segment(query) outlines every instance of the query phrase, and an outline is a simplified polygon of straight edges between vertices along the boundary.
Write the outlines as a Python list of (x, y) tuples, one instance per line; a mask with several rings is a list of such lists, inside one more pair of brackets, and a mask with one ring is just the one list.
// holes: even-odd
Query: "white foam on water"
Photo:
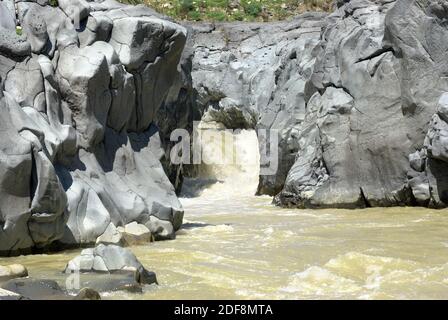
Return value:
[(340, 276), (327, 269), (317, 266), (312, 266), (301, 272), (297, 273), (290, 277), (288, 285), (280, 290), (281, 291), (289, 293), (295, 293), (302, 297), (314, 297), (318, 298), (327, 296), (332, 294), (336, 297), (339, 295), (350, 295), (358, 293), (362, 288), (354, 281)]
[[(204, 164), (199, 167), (199, 177), (185, 184), (185, 188), (193, 188), (201, 185), (204, 186), (204, 190), (183, 190), (183, 194), (189, 194), (194, 193), (198, 194), (199, 198), (203, 198), (209, 201), (213, 199), (217, 201), (222, 199), (226, 200), (237, 197), (240, 198), (244, 196), (251, 197), (255, 195), (258, 185), (260, 166), (260, 159), (257, 133), (253, 130), (243, 130), (237, 133), (222, 131), (223, 139), (219, 141), (206, 142), (202, 141), (202, 154), (204, 160), (214, 159), (218, 156), (223, 155), (225, 160), (220, 162), (221, 164), (208, 165)], [(192, 201), (188, 199), (182, 199), (184, 204), (193, 203), (197, 204), (197, 201)], [(225, 144), (221, 144), (221, 141), (225, 141)]]

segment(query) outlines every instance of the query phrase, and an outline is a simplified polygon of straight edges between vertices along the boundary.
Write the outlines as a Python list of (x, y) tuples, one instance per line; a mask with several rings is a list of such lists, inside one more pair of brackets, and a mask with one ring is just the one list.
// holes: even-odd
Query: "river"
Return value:
[[(363, 210), (307, 210), (281, 209), (271, 205), (271, 197), (253, 197), (257, 184), (257, 173), (251, 164), (244, 168), (226, 168), (224, 175), (212, 174), (219, 182), (197, 189), (205, 179), (187, 181), (186, 188), (196, 188), (193, 192), (186, 190), (188, 197), (181, 199), (185, 209), (185, 223), (174, 241), (157, 242), (131, 249), (147, 268), (157, 273), (160, 285), (147, 286), (142, 294), (120, 292), (103, 294), (103, 299), (448, 299), (448, 215), (446, 210), (434, 210), (419, 208), (371, 208)], [(0, 265), (15, 263), (21, 263), (27, 267), (31, 276), (39, 278), (54, 278), (79, 251), (71, 251), (56, 254), (27, 256), (12, 258), (0, 258)]]

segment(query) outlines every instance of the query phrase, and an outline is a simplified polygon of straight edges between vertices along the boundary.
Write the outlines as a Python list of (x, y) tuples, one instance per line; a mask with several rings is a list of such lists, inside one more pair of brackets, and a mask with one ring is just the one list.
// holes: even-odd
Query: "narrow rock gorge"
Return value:
[[(77, 1), (59, 1), (57, 7), (44, 0), (35, 1), (1, 0), (0, 7), (1, 160), (0, 165), (0, 253), (10, 255), (44, 249), (91, 245), (105, 233), (134, 222), (146, 226), (157, 240), (172, 239), (182, 224), (183, 209), (175, 193), (182, 188), (183, 176), (195, 174), (192, 166), (170, 164), (169, 157), (171, 147), (170, 132), (178, 127), (193, 131), (193, 121), (216, 122), (229, 129), (265, 129), (279, 136), (278, 171), (273, 175), (261, 175), (257, 193), (274, 196), (276, 205), (296, 208), (358, 208), (382, 206), (424, 206), (443, 208), (448, 203), (447, 149), (448, 121), (447, 76), (447, 2), (438, 0), (369, 0), (335, 1), (333, 13), (306, 13), (289, 21), (270, 23), (177, 23), (144, 6), (127, 6), (113, 0)], [(259, 136), (260, 150), (269, 149), (269, 139)]]
[[(229, 128), (248, 128), (277, 130), (279, 134), (279, 167), (276, 175), (261, 175), (258, 193), (276, 196), (274, 201), (278, 206), (304, 208), (354, 208), (400, 206), (424, 206), (443, 208), (447, 205), (446, 147), (446, 121), (448, 56), (444, 39), (448, 34), (447, 15), (448, 5), (446, 1), (400, 0), (353, 0), (349, 1), (335, 1), (335, 10), (332, 14), (306, 13), (288, 22), (268, 23), (198, 24), (188, 25), (190, 36), (185, 53), (183, 90), (178, 99), (169, 105), (178, 112), (193, 109), (202, 114), (204, 121), (217, 121)], [(266, 149), (268, 144), (262, 136), (259, 149)]]

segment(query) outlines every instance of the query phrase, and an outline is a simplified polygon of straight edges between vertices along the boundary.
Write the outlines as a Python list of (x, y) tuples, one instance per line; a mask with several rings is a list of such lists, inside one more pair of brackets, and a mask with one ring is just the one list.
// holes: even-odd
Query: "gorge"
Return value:
[[(153, 240), (172, 240), (130, 247), (140, 261), (158, 274), (159, 286), (146, 287), (141, 294), (108, 291), (104, 296), (110, 298), (365, 298), (446, 298), (448, 246), (445, 233), (448, 198), (448, 88), (448, 1), (442, 0), (335, 0), (333, 13), (305, 13), (287, 21), (264, 23), (202, 23), (176, 22), (144, 6), (130, 6), (111, 0), (59, 0), (57, 5), (46, 0), (0, 0), (0, 254), (0, 264), (20, 263), (28, 267), (31, 277), (65, 280), (58, 272), (85, 247), (95, 246), (107, 233), (118, 234), (133, 224), (147, 229)], [(203, 130), (242, 129), (235, 137), (235, 148), (247, 156), (240, 165), (212, 166), (171, 163), (170, 155), (177, 141), (171, 141), (171, 132), (182, 128), (194, 135), (196, 120)], [(272, 135), (278, 135), (278, 170), (268, 174), (262, 169), (272, 165)], [(213, 144), (204, 145), (203, 152), (214, 152)], [(263, 129), (268, 135), (257, 135)]]

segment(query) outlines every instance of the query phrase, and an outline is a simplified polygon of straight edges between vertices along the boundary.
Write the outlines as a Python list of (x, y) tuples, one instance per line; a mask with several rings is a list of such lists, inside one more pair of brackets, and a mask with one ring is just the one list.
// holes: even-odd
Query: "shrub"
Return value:
[(181, 13), (187, 14), (190, 11), (194, 10), (194, 5), (193, 0), (180, 0), (180, 9)]
[(251, 16), (256, 17), (262, 12), (262, 7), (261, 3), (257, 2), (256, 2), (253, 0), (247, 0), (249, 1), (245, 1), (242, 3), (245, 13)]
[(198, 11), (190, 11), (189, 13), (188, 11), (187, 17), (189, 20), (196, 21), (201, 21), (201, 13)]
[(227, 18), (227, 17), (226, 13), (217, 11), (207, 12), (207, 18), (210, 20), (217, 21), (221, 22), (226, 20)]
[[(163, 14), (171, 16), (175, 19), (181, 20), (186, 19), (196, 21), (210, 20), (219, 21), (271, 21), (288, 19), (306, 11), (331, 11), (333, 0), (235, 0), (117, 0), (121, 2), (131, 4), (147, 4)], [(50, 0), (51, 3), (57, 4), (57, 0)]]

